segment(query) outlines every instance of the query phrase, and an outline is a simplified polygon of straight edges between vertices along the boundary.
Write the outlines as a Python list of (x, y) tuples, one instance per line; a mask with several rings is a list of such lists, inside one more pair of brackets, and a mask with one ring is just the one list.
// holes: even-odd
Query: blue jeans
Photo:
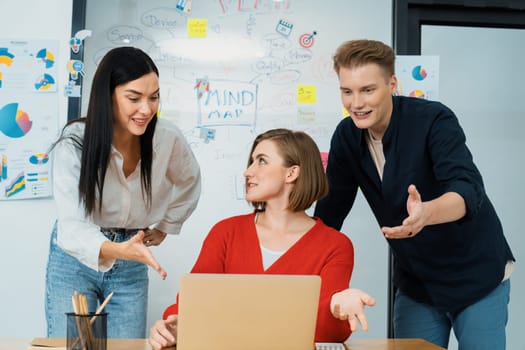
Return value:
[(419, 303), (410, 298), (399, 290), (396, 292), (394, 304), (394, 338), (421, 338), (447, 349), (451, 330), (453, 329), (457, 339), (459, 350), (467, 350), (471, 349), (482, 350), (504, 350), (506, 346), (505, 328), (508, 320), (508, 305), (510, 297), (510, 280), (506, 280), (481, 300), (467, 307), (457, 314), (443, 313), (438, 311), (430, 305)]
[[(46, 277), (46, 295), (45, 306), (48, 337), (66, 337), (66, 313), (73, 311), (71, 298), (75, 290), (87, 297), (89, 310), (94, 312), (98, 306), (110, 293), (115, 293), (103, 311), (108, 312), (107, 327), (108, 338), (145, 338), (146, 326), (146, 313), (148, 293), (148, 270), (146, 265), (138, 262), (132, 261), (117, 260), (111, 269), (104, 273), (89, 268), (61, 249), (57, 244), (56, 224), (51, 235), (51, 237)], [(127, 241), (132, 235), (104, 232), (107, 238), (116, 242)]]

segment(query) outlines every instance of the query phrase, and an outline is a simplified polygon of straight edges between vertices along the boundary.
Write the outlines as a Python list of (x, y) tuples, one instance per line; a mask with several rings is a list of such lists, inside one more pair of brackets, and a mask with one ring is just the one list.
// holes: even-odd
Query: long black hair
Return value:
[[(98, 204), (99, 212), (102, 206), (104, 182), (111, 151), (114, 118), (112, 97), (116, 87), (139, 78), (152, 72), (159, 76), (158, 69), (150, 57), (140, 49), (132, 47), (117, 47), (109, 51), (100, 62), (93, 78), (87, 113), (86, 117), (77, 119), (67, 124), (65, 128), (70, 124), (77, 122), (84, 122), (85, 126), (83, 140), (68, 136), (76, 145), (82, 149), (80, 174), (78, 187), (79, 191), (79, 200), (84, 204), (86, 216), (92, 214)], [(143, 191), (146, 195), (147, 204), (151, 205), (151, 176), (153, 145), (153, 137), (157, 120), (157, 114), (154, 115), (144, 134), (140, 136), (141, 152), (141, 179)]]

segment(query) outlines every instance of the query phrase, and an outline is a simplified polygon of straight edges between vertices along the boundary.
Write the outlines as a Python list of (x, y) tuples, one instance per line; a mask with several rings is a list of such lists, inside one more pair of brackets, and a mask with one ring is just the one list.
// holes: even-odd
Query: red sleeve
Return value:
[(315, 338), (317, 342), (344, 342), (351, 334), (349, 322), (340, 320), (333, 317), (330, 308), (331, 297), (335, 293), (348, 288), (353, 269), (354, 257), (354, 252), (352, 243), (345, 235), (343, 239), (339, 239), (334, 250), (330, 254), (320, 273), (321, 279), (321, 290), (319, 304), (316, 333)]
[[(170, 315), (174, 314), (178, 314), (178, 303), (175, 303), (167, 307), (164, 312), (162, 317), (165, 321)], [(178, 293), (177, 295), (177, 302), (178, 302)]]

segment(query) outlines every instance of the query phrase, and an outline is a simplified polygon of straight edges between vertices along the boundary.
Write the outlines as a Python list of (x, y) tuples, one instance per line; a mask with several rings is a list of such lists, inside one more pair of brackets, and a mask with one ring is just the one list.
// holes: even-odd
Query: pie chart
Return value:
[(418, 89), (412, 90), (409, 94), (410, 97), (423, 98), (425, 98), (425, 94), (422, 90)]
[(38, 78), (34, 85), (36, 90), (43, 91), (48, 90), (55, 84), (55, 80), (54, 79), (50, 74), (44, 73), (43, 75)]
[(45, 65), (45, 67), (49, 69), (50, 68), (54, 65), (55, 61), (54, 55), (49, 51), (46, 49), (42, 49), (37, 53), (36, 58), (40, 59)]
[(8, 50), (8, 48), (2, 47), (0, 47), (0, 64), (5, 64), (6, 66), (10, 66), (13, 62), (15, 56), (11, 53)]
[(31, 164), (38, 165), (45, 164), (48, 162), (49, 158), (48, 154), (44, 153), (37, 153), (35, 154), (34, 154), (29, 157), (29, 161)]
[(12, 138), (19, 138), (25, 136), (30, 130), (32, 126), (32, 122), (29, 118), (28, 114), (22, 110), (18, 109), (18, 103), (14, 102), (16, 103), (11, 103), (4, 106), (0, 109), (0, 131), (5, 135)]
[(413, 68), (412, 73), (413, 78), (418, 81), (421, 81), (425, 79), (427, 75), (427, 72), (423, 69), (421, 65), (418, 65)]

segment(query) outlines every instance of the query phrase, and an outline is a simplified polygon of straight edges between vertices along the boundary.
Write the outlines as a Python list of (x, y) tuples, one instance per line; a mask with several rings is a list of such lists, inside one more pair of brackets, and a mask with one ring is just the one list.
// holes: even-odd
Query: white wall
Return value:
[[(44, 309), (44, 286), (49, 237), (56, 213), (52, 199), (42, 199), (38, 200), (0, 201), (0, 220), (2, 224), (0, 234), (2, 249), (0, 256), (0, 264), (2, 271), (2, 278), (0, 284), (0, 309), (3, 313), (0, 317), (0, 337), (29, 337), (46, 335)], [(59, 64), (65, 65), (69, 57), (68, 41), (70, 41), (72, 0), (18, 0), (16, 1), (1, 1), (0, 6), (0, 31), (2, 39), (47, 39), (60, 40), (59, 51), (55, 58)], [(59, 117), (62, 124), (67, 118), (67, 101), (62, 92), (67, 77), (66, 69), (62, 69), (59, 78)]]

